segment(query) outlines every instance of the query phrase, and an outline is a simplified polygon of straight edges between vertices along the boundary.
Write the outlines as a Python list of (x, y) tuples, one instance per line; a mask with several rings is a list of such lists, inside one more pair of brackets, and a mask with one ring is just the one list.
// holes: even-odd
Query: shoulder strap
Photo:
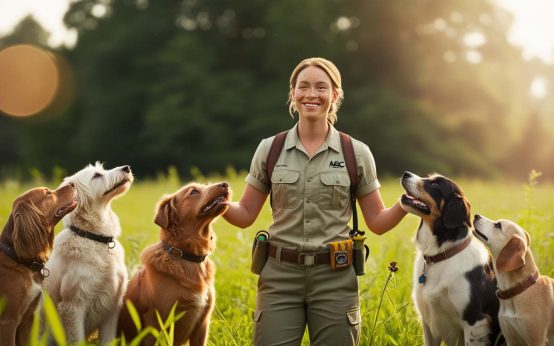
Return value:
[(268, 183), (271, 187), (271, 178), (274, 168), (282, 150), (288, 131), (288, 130), (280, 133), (276, 135), (270, 147), (267, 158), (266, 167), (266, 174), (268, 179)]
[(358, 223), (356, 203), (356, 189), (358, 181), (357, 176), (357, 164), (352, 142), (352, 137), (340, 131), (339, 131), (341, 143), (342, 150), (350, 180), (350, 196), (351, 204), (353, 215), (353, 228), (350, 235), (364, 234), (358, 228)]

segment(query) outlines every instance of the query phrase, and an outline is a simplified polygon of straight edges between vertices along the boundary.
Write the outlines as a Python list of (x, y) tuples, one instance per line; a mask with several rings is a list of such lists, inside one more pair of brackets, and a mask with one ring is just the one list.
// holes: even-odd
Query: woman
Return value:
[[(348, 222), (352, 214), (349, 196), (350, 180), (345, 166), (338, 132), (333, 126), (337, 119), (337, 112), (343, 97), (340, 74), (334, 63), (322, 58), (311, 58), (301, 61), (292, 73), (290, 80), (289, 113), (299, 113), (299, 122), (288, 132), (285, 143), (271, 177), (271, 188), (266, 173), (266, 159), (274, 137), (262, 140), (253, 158), (244, 193), (239, 202), (230, 202), (228, 211), (222, 216), (231, 224), (243, 228), (250, 226), (256, 219), (271, 189), (273, 222), (269, 228), (271, 238), (270, 255), (259, 277), (254, 336), (254, 345), (300, 345), (306, 325), (313, 345), (354, 345), (358, 343), (361, 320), (359, 306), (358, 281), (352, 265), (345, 270), (331, 271), (329, 263), (315, 264), (309, 254), (329, 252), (329, 243), (349, 239)], [(406, 214), (397, 202), (392, 208), (385, 208), (379, 190), (379, 184), (372, 155), (367, 145), (352, 139), (357, 165), (358, 183), (355, 194), (367, 225), (373, 233), (381, 235), (396, 226)]]

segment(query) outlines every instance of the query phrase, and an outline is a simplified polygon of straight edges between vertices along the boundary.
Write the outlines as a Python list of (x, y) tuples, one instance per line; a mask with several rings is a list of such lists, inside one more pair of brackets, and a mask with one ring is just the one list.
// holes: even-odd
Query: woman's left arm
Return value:
[(387, 208), (386, 209), (378, 188), (370, 193), (357, 199), (365, 221), (370, 230), (377, 235), (383, 234), (395, 227), (407, 213), (403, 210), (398, 201), (391, 208)]

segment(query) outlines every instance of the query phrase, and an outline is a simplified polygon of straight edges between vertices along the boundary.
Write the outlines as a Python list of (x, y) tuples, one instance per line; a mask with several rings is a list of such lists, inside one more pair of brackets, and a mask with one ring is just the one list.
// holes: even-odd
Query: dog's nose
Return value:
[(403, 174), (402, 178), (408, 178), (412, 176), (412, 173), (408, 171), (405, 171)]
[(223, 188), (228, 188), (229, 185), (225, 182), (224, 182), (219, 185), (219, 186)]
[(477, 214), (474, 216), (474, 220), (479, 220), (481, 217), (481, 215)]
[(124, 172), (129, 173), (131, 172), (131, 167), (128, 165), (124, 166), (123, 165), (122, 169)]

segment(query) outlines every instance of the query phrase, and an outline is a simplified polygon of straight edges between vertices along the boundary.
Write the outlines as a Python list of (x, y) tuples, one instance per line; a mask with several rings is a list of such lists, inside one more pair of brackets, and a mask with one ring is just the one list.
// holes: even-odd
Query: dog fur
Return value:
[[(226, 210), (229, 197), (228, 185), (224, 183), (205, 185), (191, 183), (173, 194), (163, 198), (158, 205), (155, 222), (160, 228), (160, 242), (145, 249), (141, 255), (142, 269), (131, 279), (125, 298), (133, 303), (141, 319), (143, 328), (149, 325), (159, 330), (156, 315), (157, 310), (165, 321), (173, 305), (178, 302), (176, 313), (185, 312), (184, 316), (175, 323), (174, 345), (184, 345), (188, 339), (191, 346), (206, 345), (210, 318), (215, 302), (214, 276), (215, 270), (213, 262), (207, 258), (199, 264), (175, 256), (180, 254), (179, 250), (183, 252), (201, 256), (211, 253), (215, 246), (215, 237), (211, 224), (214, 218), (220, 215)], [(135, 337), (137, 331), (125, 306), (122, 311), (117, 332), (124, 334), (127, 341)], [(175, 250), (171, 254), (163, 248), (163, 241)], [(143, 343), (152, 346), (155, 342), (151, 337)]]
[[(554, 280), (540, 273), (536, 283), (514, 297), (506, 299), (500, 299), (499, 319), (501, 328), (508, 345), (554, 345)], [(528, 233), (513, 221), (503, 219), (494, 221), (480, 215), (476, 215), (474, 220), (475, 234), (491, 251), (499, 289), (504, 291), (516, 286), (538, 271), (535, 261), (530, 248), (530, 237)]]
[[(54, 302), (65, 330), (68, 343), (83, 342), (89, 334), (98, 328), (101, 342), (105, 345), (115, 338), (118, 316), (127, 282), (127, 272), (124, 261), (124, 249), (116, 238), (122, 233), (118, 217), (112, 210), (111, 203), (113, 199), (125, 193), (131, 187), (133, 176), (129, 166), (122, 166), (106, 171), (98, 161), (94, 166), (90, 165), (73, 175), (64, 179), (62, 186), (74, 183), (77, 193), (78, 207), (63, 219), (65, 228), (56, 237), (52, 254), (48, 262), (51, 274), (45, 281), (47, 290)], [(114, 237), (115, 246), (110, 249), (107, 244), (78, 236), (69, 228), (72, 226), (101, 236)]]
[[(405, 211), (416, 215), (421, 218), (415, 241), (418, 250), (414, 265), (414, 278), (413, 297), (422, 321), (425, 345), (440, 345), (442, 340), (448, 345), (490, 345), (494, 343), (500, 331), (497, 316), (499, 305), (495, 292), (496, 282), (490, 261), (490, 256), (485, 247), (478, 241), (474, 240), (462, 251), (445, 260), (434, 263), (426, 263), (424, 256), (434, 256), (440, 254), (472, 237), (470, 214), (470, 204), (460, 187), (448, 178), (438, 175), (423, 178), (406, 171), (400, 181), (407, 193), (401, 197), (401, 205)], [(419, 283), (419, 277), (424, 273), (426, 280), (424, 284)]]
[(6, 306), (0, 317), (0, 345), (27, 345), (35, 311), (41, 298), (42, 272), (30, 268), (23, 263), (29, 264), (33, 262), (44, 264), (50, 255), (54, 239), (54, 227), (63, 217), (77, 206), (75, 199), (75, 188), (69, 184), (54, 191), (44, 188), (37, 188), (27, 191), (16, 199), (13, 204), (11, 213), (0, 237), (0, 241), (13, 249), (18, 261), (7, 255), (4, 251), (0, 251), (0, 277), (2, 281), (0, 288), (0, 296), (5, 299)]

